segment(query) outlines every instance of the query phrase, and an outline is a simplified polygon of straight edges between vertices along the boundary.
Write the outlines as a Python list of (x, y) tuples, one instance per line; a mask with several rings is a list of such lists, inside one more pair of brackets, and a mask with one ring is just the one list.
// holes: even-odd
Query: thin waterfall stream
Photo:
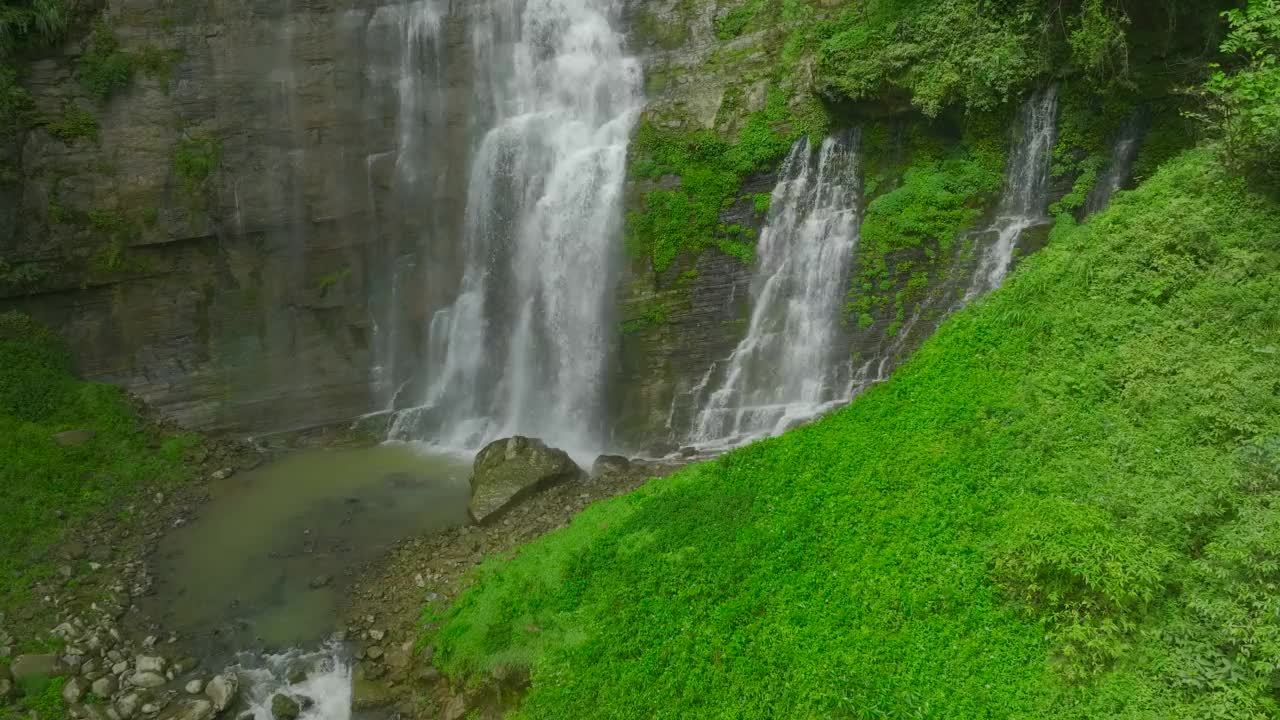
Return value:
[(971, 283), (964, 296), (966, 303), (1001, 286), (1012, 264), (1020, 236), (1031, 227), (1048, 223), (1048, 195), (1053, 148), (1056, 141), (1057, 89), (1051, 86), (1037, 93), (1024, 105), (1019, 114), (1019, 138), (1014, 144), (1007, 163), (1005, 189), (995, 220), (987, 231), (995, 235), (995, 241), (983, 250)]
[(780, 179), (773, 192), (769, 216), (758, 245), (758, 268), (752, 284), (753, 309), (747, 334), (725, 364), (724, 375), (702, 404), (689, 439), (702, 448), (727, 447), (779, 432), (848, 399), (849, 364), (836, 339), (840, 332), (840, 315), (850, 260), (856, 245), (861, 196), (857, 131), (846, 131), (826, 138), (816, 150), (805, 137), (796, 142), (781, 170)]

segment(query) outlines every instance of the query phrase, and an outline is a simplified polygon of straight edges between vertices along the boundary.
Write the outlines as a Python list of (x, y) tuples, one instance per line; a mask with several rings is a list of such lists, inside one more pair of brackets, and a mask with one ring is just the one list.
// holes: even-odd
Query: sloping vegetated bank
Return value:
[(1275, 559), (1280, 549), (1280, 361), (1280, 209), (1222, 169), (1210, 150), (1186, 153), (1086, 225), (1062, 218), (1047, 249), (1027, 261), (1006, 288), (955, 317), (891, 380), (824, 421), (725, 456), (586, 511), (570, 528), (482, 568), (476, 587), (445, 613), (431, 637), (445, 672), (474, 685), (528, 671), (532, 680), (520, 712), (527, 717), (1273, 717), (1280, 709), (1275, 688), (1280, 651)]
[[(46, 329), (17, 313), (0, 314), (0, 608), (22, 605), (33, 611), (38, 604), (30, 594), (38, 584), (75, 582), (59, 576), (59, 562), (48, 553), (77, 523), (134, 495), (144, 487), (171, 485), (190, 478), (189, 453), (201, 443), (195, 435), (163, 433), (146, 422), (117, 387), (78, 381), (72, 373), (68, 350)], [(131, 510), (122, 508), (120, 521), (126, 525)]]

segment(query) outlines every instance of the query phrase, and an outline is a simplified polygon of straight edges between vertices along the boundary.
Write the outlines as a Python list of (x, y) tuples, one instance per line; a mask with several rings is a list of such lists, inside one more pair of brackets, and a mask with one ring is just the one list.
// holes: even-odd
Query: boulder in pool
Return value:
[(471, 497), (469, 509), (474, 521), (482, 523), (501, 514), (505, 510), (529, 496), (560, 483), (580, 478), (584, 473), (565, 451), (548, 447), (541, 440), (519, 436), (494, 441), (483, 448), (475, 458), (471, 480)]

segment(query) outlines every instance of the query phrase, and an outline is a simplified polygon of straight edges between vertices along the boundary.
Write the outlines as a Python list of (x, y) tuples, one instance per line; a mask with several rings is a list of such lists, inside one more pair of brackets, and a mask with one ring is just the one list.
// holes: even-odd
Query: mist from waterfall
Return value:
[(414, 383), (417, 394), (397, 416), (390, 431), (392, 439), (415, 440), (454, 449), (475, 449), (490, 439), (512, 434), (532, 434), (583, 455), (599, 449), (604, 440), (601, 412), (604, 374), (614, 322), (610, 299), (619, 251), (620, 204), (629, 135), (643, 102), (641, 64), (624, 53), (624, 37), (616, 30), (621, 0), (490, 0), (469, 7), (474, 122), (478, 138), (471, 153), (457, 290), (451, 302), (431, 313)]
[(964, 298), (967, 302), (1000, 286), (1011, 267), (1019, 236), (1029, 228), (1050, 222), (1047, 214), (1052, 156), (1056, 138), (1057, 100), (1056, 88), (1052, 86), (1038, 92), (1026, 102), (1019, 112), (1019, 133), (1008, 159), (1004, 192), (995, 220), (987, 231), (995, 234), (996, 240), (981, 251), (979, 262)]
[(709, 382), (717, 367), (713, 366), (702, 387), (715, 389), (702, 399), (689, 440), (703, 448), (728, 447), (780, 432), (849, 399), (849, 361), (838, 339), (841, 332), (840, 317), (852, 255), (856, 247), (861, 198), (857, 131), (845, 131), (826, 139), (816, 151), (805, 137), (794, 145), (781, 170), (758, 246), (758, 268), (751, 287), (753, 309), (747, 334), (732, 353), (718, 382)]

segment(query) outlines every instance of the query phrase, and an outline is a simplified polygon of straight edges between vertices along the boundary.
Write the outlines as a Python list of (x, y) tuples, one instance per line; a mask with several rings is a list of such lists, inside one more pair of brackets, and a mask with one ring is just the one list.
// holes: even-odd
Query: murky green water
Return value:
[(312, 644), (335, 630), (343, 590), (359, 566), (382, 555), (396, 540), (465, 522), (470, 465), (459, 458), (425, 455), (405, 447), (383, 446), (359, 449), (305, 451), (212, 485), (212, 499), (193, 522), (167, 535), (155, 563), (156, 593), (146, 599), (149, 611), (165, 629), (179, 632), (195, 653), (214, 656), (254, 647), (277, 649)]

